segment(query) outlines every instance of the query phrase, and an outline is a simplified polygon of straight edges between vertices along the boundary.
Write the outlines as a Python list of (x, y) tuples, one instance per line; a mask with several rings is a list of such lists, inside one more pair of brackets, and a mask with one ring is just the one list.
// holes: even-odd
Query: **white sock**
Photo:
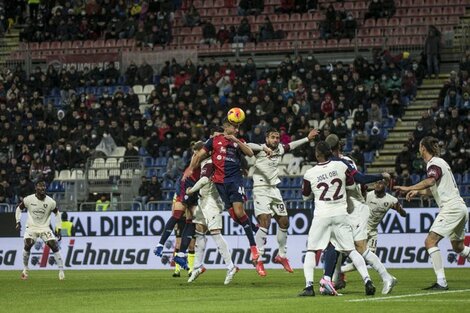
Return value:
[(338, 252), (337, 262), (335, 267), (335, 271), (334, 271), (332, 279), (336, 284), (339, 280), (340, 275), (342, 271), (342, 267), (341, 267), (343, 260), (343, 253)]
[(200, 268), (203, 264), (203, 259), (207, 240), (206, 236), (202, 233), (196, 232), (195, 237), (195, 252), (194, 265), (194, 269)]
[(225, 264), (226, 264), (228, 269), (230, 269), (234, 267), (234, 265), (231, 258), (231, 254), (228, 247), (227, 243), (221, 234), (213, 234), (212, 237), (214, 240), (218, 248), (218, 250), (224, 260)]
[(371, 267), (377, 271), (381, 277), (384, 282), (392, 279), (391, 275), (388, 273), (385, 267), (381, 262), (377, 255), (368, 249), (363, 253), (363, 256), (367, 264), (371, 265)]
[(351, 260), (361, 276), (364, 282), (365, 283), (370, 280), (369, 274), (368, 273), (367, 266), (363, 257), (355, 250), (353, 250), (348, 255)]
[(442, 286), (447, 286), (447, 284), (444, 270), (443, 265), (441, 253), (439, 248), (437, 247), (433, 247), (427, 250), (431, 258), (432, 263), (437, 279), (437, 283)]
[(466, 259), (466, 260), (470, 262), (470, 247), (466, 246), (465, 246), (463, 250), (458, 254), (461, 256)]
[(267, 234), (268, 230), (267, 229), (263, 227), (259, 227), (259, 228), (255, 235), (255, 240), (258, 250), (260, 256), (262, 256), (264, 254), (264, 250), (267, 239)]
[(316, 258), (316, 253), (312, 251), (307, 251), (304, 262), (304, 275), (306, 283), (306, 287), (312, 286), (313, 285), (314, 275), (314, 269), (316, 265), (316, 261), (315, 256)]
[(278, 245), (279, 245), (278, 255), (282, 257), (283, 258), (285, 258), (287, 254), (287, 245), (286, 247), (287, 241), (287, 229), (284, 229), (279, 227), (278, 229), (277, 236)]
[(356, 269), (353, 263), (347, 263), (347, 264), (341, 267), (341, 272), (344, 273), (350, 272), (355, 270)]
[(60, 270), (63, 270), (63, 262), (60, 252), (55, 252), (54, 255), (55, 260)]
[(29, 270), (29, 263), (30, 251), (23, 250), (23, 262), (24, 268), (25, 270)]

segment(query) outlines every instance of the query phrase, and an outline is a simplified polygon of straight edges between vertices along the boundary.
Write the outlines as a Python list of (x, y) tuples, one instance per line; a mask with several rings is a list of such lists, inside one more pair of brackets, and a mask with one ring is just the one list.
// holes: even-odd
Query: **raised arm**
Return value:
[(307, 137), (294, 141), (288, 144), (289, 150), (291, 150), (295, 149), (300, 146), (309, 142), (313, 141), (314, 139), (318, 134), (318, 130), (314, 129), (312, 129), (307, 136)]
[(403, 208), (400, 202), (397, 201), (392, 207), (393, 210), (397, 211), (400, 215), (400, 216), (404, 217), (408, 214), (407, 213)]
[(192, 174), (194, 170), (195, 169), (200, 166), (201, 162), (209, 156), (209, 154), (203, 147), (202, 149), (195, 153), (192, 158), (190, 164), (183, 174), (182, 180), (184, 180), (192, 175)]
[(243, 154), (250, 157), (254, 155), (254, 153), (252, 149), (245, 143), (239, 140), (239, 139), (232, 135), (225, 135), (225, 139), (226, 138), (229, 140), (238, 144)]

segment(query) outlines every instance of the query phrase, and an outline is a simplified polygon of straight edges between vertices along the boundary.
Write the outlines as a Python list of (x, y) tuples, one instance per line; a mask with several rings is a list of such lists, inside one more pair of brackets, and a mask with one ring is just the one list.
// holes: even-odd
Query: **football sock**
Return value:
[(353, 271), (356, 269), (353, 263), (347, 263), (346, 265), (342, 266), (341, 267), (340, 272), (345, 273)]
[(344, 257), (343, 253), (338, 252), (338, 256), (337, 257), (335, 270), (333, 275), (332, 280), (336, 283), (339, 281), (340, 275), (342, 271), (342, 262), (343, 264)]
[(279, 247), (278, 254), (279, 255), (283, 258), (285, 258), (287, 254), (287, 229), (285, 229), (278, 227), (277, 238), (278, 243)]
[(59, 269), (63, 270), (63, 260), (61, 256), (60, 252), (55, 252), (54, 255), (55, 260), (59, 268)]
[(233, 268), (234, 265), (231, 258), (231, 254), (228, 247), (227, 243), (224, 238), (221, 234), (212, 234), (212, 238), (213, 238), (218, 248), (218, 250), (228, 268), (229, 269)]
[(305, 257), (303, 269), (304, 269), (304, 275), (306, 283), (306, 287), (312, 286), (313, 285), (314, 275), (314, 269), (316, 265), (316, 258), (315, 260), (316, 253), (313, 251), (308, 250), (305, 256)]
[(328, 276), (331, 277), (333, 276), (336, 265), (337, 257), (337, 252), (332, 244), (329, 244), (325, 250), (324, 253), (324, 276)]
[(432, 263), (437, 279), (437, 283), (442, 286), (447, 286), (444, 269), (443, 266), (442, 258), (440, 250), (438, 247), (433, 247), (427, 250), (431, 258)]
[(205, 235), (199, 232), (196, 232), (195, 235), (196, 239), (195, 240), (195, 251), (194, 264), (194, 268), (198, 268), (202, 266), (203, 265), (203, 261), (204, 255), (207, 239)]
[(28, 270), (26, 269), (30, 268), (28, 267), (29, 263), (30, 251), (23, 250), (23, 261), (24, 269)]
[[(236, 215), (235, 211), (234, 211), (233, 207), (230, 207), (228, 210), (229, 215), (232, 219), (232, 220), (236, 222), (237, 224), (242, 225), (241, 218), (238, 218)], [(257, 225), (250, 220), (250, 223), (253, 231), (256, 232), (257, 232), (258, 228), (259, 228), (258, 225)]]
[(189, 272), (191, 272), (194, 268), (195, 252), (196, 251), (188, 251), (188, 262)]
[(390, 280), (392, 279), (391, 275), (388, 273), (385, 267), (381, 262), (377, 255), (372, 252), (368, 249), (363, 253), (363, 256), (367, 264), (371, 265), (372, 268), (378, 272), (381, 277), (383, 281)]
[(174, 211), (171, 217), (170, 217), (165, 225), (165, 228), (161, 238), (159, 242), (159, 244), (164, 245), (167, 240), (170, 236), (176, 224), (181, 218), (184, 212), (182, 211)]
[(470, 261), (470, 247), (466, 246), (464, 248), (459, 254), (461, 256), (469, 261)]
[(191, 222), (193, 221), (191, 220), (186, 220), (186, 224), (181, 237), (180, 254), (178, 255), (185, 254), (193, 237), (195, 233), (195, 224)]
[(246, 236), (247, 236), (250, 246), (256, 246), (256, 244), (252, 227), (248, 217), (245, 212), (245, 214), (241, 217), (239, 218), (240, 222), (240, 225), (244, 228)]
[(257, 246), (260, 257), (261, 256), (264, 254), (264, 250), (267, 239), (267, 229), (263, 227), (259, 227), (259, 228), (255, 235), (256, 246)]
[(368, 273), (367, 266), (363, 257), (355, 250), (353, 250), (348, 255), (350, 259), (351, 259), (362, 278), (364, 282), (365, 283), (370, 280), (369, 274)]

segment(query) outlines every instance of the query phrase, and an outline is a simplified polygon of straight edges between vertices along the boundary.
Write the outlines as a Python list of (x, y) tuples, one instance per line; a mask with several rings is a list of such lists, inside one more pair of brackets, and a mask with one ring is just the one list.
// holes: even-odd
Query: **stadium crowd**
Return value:
[[(176, 159), (183, 157), (191, 142), (208, 137), (210, 129), (219, 124), (230, 106), (238, 106), (245, 110), (247, 116), (239, 135), (248, 141), (260, 143), (264, 141), (264, 133), (269, 126), (281, 129), (281, 142), (287, 143), (294, 139), (303, 137), (312, 126), (320, 127), (323, 139), (332, 132), (353, 142), (351, 153), (364, 169), (364, 153), (382, 148), (385, 134), (384, 121), (400, 117), (409, 101), (415, 96), (417, 85), (424, 75), (423, 65), (405, 55), (393, 56), (387, 51), (377, 54), (372, 62), (359, 57), (351, 64), (336, 63), (322, 66), (311, 56), (291, 58), (288, 54), (275, 68), (259, 69), (250, 57), (243, 65), (239, 59), (232, 63), (225, 59), (220, 63), (210, 58), (196, 65), (189, 59), (182, 65), (173, 60), (167, 62), (160, 72), (155, 72), (149, 64), (131, 64), (122, 75), (110, 62), (105, 69), (98, 68), (77, 70), (73, 67), (57, 70), (52, 66), (43, 70), (38, 66), (29, 77), (20, 67), (14, 70), (3, 68), (1, 72), (0, 107), (1, 131), (0, 171), (1, 178), (0, 201), (13, 201), (28, 193), (19, 189), (21, 179), (26, 177), (24, 186), (28, 186), (40, 176), (52, 181), (56, 170), (84, 167), (86, 160), (105, 136), (110, 136), (118, 146), (127, 146), (126, 155), (148, 154), (153, 157), (164, 156)], [(147, 110), (139, 110), (139, 98), (129, 86), (155, 84), (155, 90), (147, 97)], [(307, 163), (315, 160), (311, 150), (305, 147), (295, 151), (295, 155), (304, 158)], [(449, 123), (456, 135), (468, 132), (468, 123), (462, 123), (464, 132), (459, 132), (458, 123)], [(455, 105), (453, 100), (445, 100), (449, 117)], [(54, 103), (49, 96), (54, 92), (61, 95), (60, 103)], [(419, 134), (414, 134), (410, 152), (414, 154)], [(100, 86), (102, 92), (98, 95), (90, 86)], [(447, 137), (442, 139), (446, 145), (450, 142)], [(460, 151), (454, 145), (449, 151)], [(177, 164), (170, 172), (178, 170)], [(418, 171), (410, 166), (410, 172)], [(169, 172), (170, 178), (177, 176)]]

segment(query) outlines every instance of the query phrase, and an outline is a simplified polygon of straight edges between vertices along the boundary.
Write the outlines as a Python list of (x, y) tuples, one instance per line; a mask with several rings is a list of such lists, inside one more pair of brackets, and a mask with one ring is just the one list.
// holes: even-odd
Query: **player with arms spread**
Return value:
[[(54, 200), (45, 194), (46, 186), (45, 180), (38, 180), (35, 185), (36, 193), (25, 197), (16, 209), (16, 230), (21, 231), (21, 215), (22, 211), (26, 210), (28, 215), (24, 237), (24, 243), (23, 260), (24, 268), (20, 278), (24, 280), (28, 279), (30, 251), (37, 238), (41, 238), (50, 248), (53, 251), (56, 262), (59, 268), (59, 280), (64, 280), (63, 261), (59, 249), (58, 240), (61, 240), (61, 215)], [(55, 236), (51, 229), (51, 215), (53, 212), (56, 217), (56, 229)]]
[(313, 276), (316, 263), (315, 255), (317, 251), (325, 249), (330, 241), (337, 250), (349, 256), (363, 279), (365, 284), (366, 295), (375, 295), (375, 288), (369, 276), (364, 259), (355, 249), (352, 230), (347, 209), (346, 190), (346, 185), (355, 180), (361, 183), (367, 182), (369, 177), (356, 171), (351, 171), (350, 167), (341, 160), (334, 159), (329, 145), (323, 140), (316, 145), (315, 152), (318, 164), (306, 172), (304, 176), (303, 196), (310, 199), (314, 197), (315, 204), (314, 217), (308, 235), (307, 250), (304, 262), (304, 274), (307, 286), (299, 296), (314, 296), (313, 283)]
[(460, 194), (454, 177), (450, 167), (446, 161), (438, 156), (440, 152), (437, 138), (427, 136), (422, 139), (419, 146), (419, 152), (426, 164), (427, 174), (427, 178), (412, 186), (395, 186), (394, 188), (406, 193), (406, 198), (409, 202), (415, 195), (432, 195), (440, 209), (440, 211), (431, 227), (428, 235), (425, 240), (425, 246), (431, 258), (433, 267), (438, 281), (429, 287), (424, 290), (447, 290), (448, 287), (445, 275), (441, 253), (438, 247), (438, 243), (445, 237), (449, 237), (454, 251), (464, 258), (470, 261), (470, 247), (464, 245), (465, 231), (465, 227), (468, 222), (468, 210), (466, 205)]
[(238, 125), (231, 124), (225, 117), (223, 124), (224, 133), (213, 137), (207, 140), (203, 148), (193, 158), (190, 165), (183, 175), (183, 179), (190, 176), (194, 170), (198, 168), (203, 160), (211, 156), (215, 170), (212, 179), (223, 202), (226, 209), (230, 210), (232, 207), (237, 220), (243, 227), (249, 241), (252, 261), (256, 264), (259, 256), (255, 241), (252, 227), (244, 208), (245, 195), (244, 190), (242, 172), (242, 159), (245, 155), (250, 157), (253, 156), (253, 151), (248, 145), (236, 137), (238, 130)]
[[(290, 143), (286, 145), (280, 144), (280, 132), (276, 129), (269, 129), (266, 133), (266, 143), (262, 145), (251, 143), (248, 144), (255, 154), (256, 160), (254, 165), (255, 169), (253, 175), (253, 191), (254, 211), (259, 223), (259, 228), (255, 236), (257, 246), (260, 256), (263, 255), (267, 237), (268, 230), (271, 223), (272, 215), (278, 223), (277, 236), (279, 247), (278, 253), (274, 260), (275, 263), (282, 264), (285, 270), (292, 273), (293, 271), (286, 256), (287, 231), (289, 227), (289, 221), (287, 211), (280, 190), (276, 187), (280, 183), (278, 166), (284, 154), (302, 145), (312, 141), (318, 135), (318, 131), (314, 129), (309, 132), (308, 136), (299, 140)], [(259, 259), (256, 266), (256, 270), (260, 276), (266, 276), (266, 272), (264, 268), (263, 262)]]

